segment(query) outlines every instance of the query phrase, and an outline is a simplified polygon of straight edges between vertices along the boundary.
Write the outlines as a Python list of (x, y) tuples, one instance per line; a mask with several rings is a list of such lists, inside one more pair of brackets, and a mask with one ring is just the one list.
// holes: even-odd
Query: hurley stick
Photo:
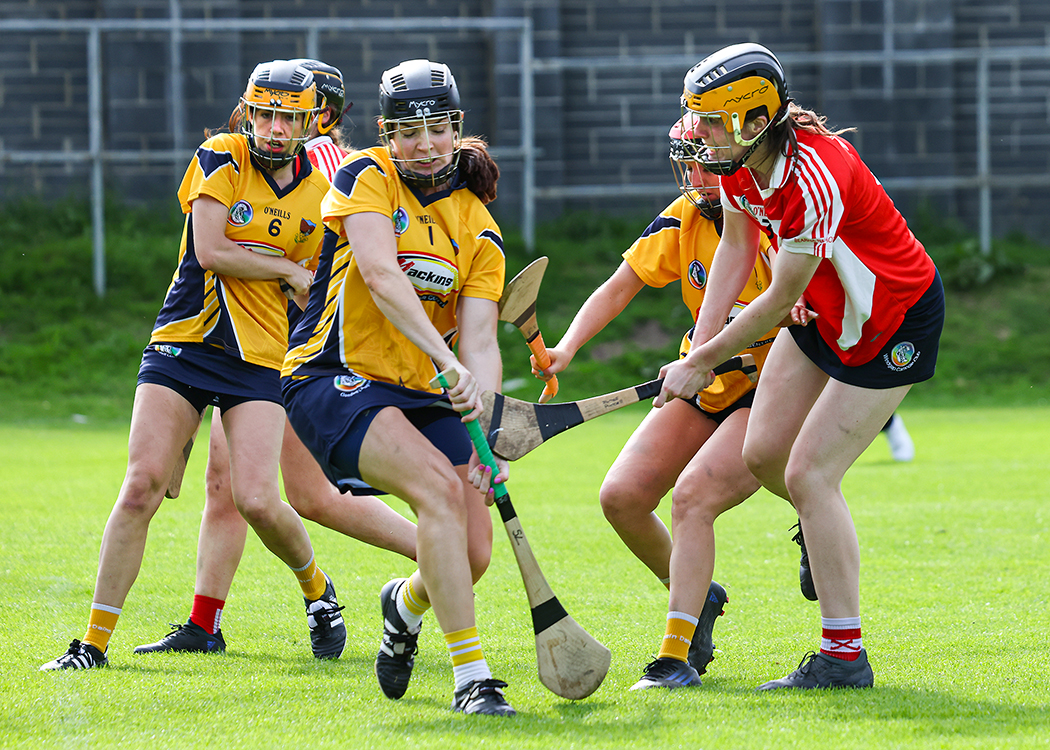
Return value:
[[(551, 366), (551, 361), (538, 326), (536, 315), (536, 302), (540, 285), (549, 259), (544, 255), (532, 262), (508, 283), (499, 301), (499, 320), (512, 323), (519, 329), (536, 360), (539, 369), (545, 371)], [(539, 399), (539, 403), (545, 403), (557, 394), (559, 386), (556, 375), (550, 374), (543, 377), (546, 382), (544, 389)]]
[[(532, 551), (504, 485), (497, 484), (493, 486), (495, 500), (512, 546), (524, 584), (533, 620), (540, 681), (557, 696), (573, 700), (585, 698), (599, 687), (608, 671), (611, 661), (611, 652), (579, 625), (566, 611), (549, 586)], [(495, 459), (485, 440), (477, 420), (465, 423), (480, 460), (491, 468), (494, 476), (499, 472)], [(431, 382), (432, 387), (452, 388), (458, 380), (458, 375), (453, 369), (438, 374)]]
[(203, 418), (203, 413), (202, 411), (198, 424), (190, 438), (177, 458), (168, 487), (165, 492), (165, 497), (172, 499), (177, 498), (181, 490), (181, 486), (189, 457), (196, 437), (199, 431)]
[[(663, 380), (657, 379), (646, 383), (603, 395), (577, 401), (553, 404), (536, 404), (515, 399), (486, 390), (482, 396), (484, 410), (478, 421), (493, 453), (507, 460), (517, 460), (549, 439), (584, 422), (632, 404), (659, 395)], [(757, 382), (757, 369), (752, 354), (743, 354), (730, 359), (714, 369), (716, 376), (739, 369), (753, 382)]]

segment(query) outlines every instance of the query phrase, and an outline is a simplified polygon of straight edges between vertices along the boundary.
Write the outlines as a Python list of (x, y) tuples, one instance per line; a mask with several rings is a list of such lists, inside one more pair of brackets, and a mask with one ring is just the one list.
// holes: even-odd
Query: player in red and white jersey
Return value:
[(937, 270), (872, 173), (866, 168), (852, 145), (839, 136), (799, 130), (787, 154), (774, 162), (767, 189), (760, 188), (751, 169), (740, 169), (722, 179), (727, 211), (745, 212), (765, 228), (776, 250), (808, 254), (831, 262), (819, 263), (806, 289), (807, 298), (817, 315), (816, 327), (844, 364), (864, 364), (880, 351), (887, 335), (898, 328), (906, 312), (928, 288)]
[[(821, 607), (823, 637), (819, 653), (806, 657), (795, 671), (760, 688), (869, 687), (874, 678), (861, 637), (859, 598), (859, 544), (840, 485), (845, 472), (885, 425), (912, 385), (933, 376), (944, 313), (943, 287), (934, 264), (852, 146), (826, 127), (824, 118), (790, 101), (781, 64), (767, 48), (750, 43), (729, 46), (705, 58), (685, 74), (682, 115), (690, 119), (697, 159), (721, 177), (724, 227), (689, 355), (662, 368), (663, 390), (654, 403), (690, 396), (712, 379), (709, 370), (788, 315), (799, 324), (781, 330), (768, 356), (743, 447), (745, 463), (766, 488), (793, 503), (805, 535), (808, 563)], [(723, 321), (752, 270), (763, 231), (775, 249), (770, 287), (725, 327)]]

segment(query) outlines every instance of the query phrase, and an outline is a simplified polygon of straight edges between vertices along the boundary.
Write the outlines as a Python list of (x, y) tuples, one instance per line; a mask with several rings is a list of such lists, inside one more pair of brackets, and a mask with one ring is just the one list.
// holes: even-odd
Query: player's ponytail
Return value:
[(497, 183), (499, 176), (499, 168), (488, 152), (487, 144), (482, 138), (475, 136), (466, 136), (462, 139), (458, 169), (458, 176), (475, 195), (485, 204), (491, 203), (497, 197)]

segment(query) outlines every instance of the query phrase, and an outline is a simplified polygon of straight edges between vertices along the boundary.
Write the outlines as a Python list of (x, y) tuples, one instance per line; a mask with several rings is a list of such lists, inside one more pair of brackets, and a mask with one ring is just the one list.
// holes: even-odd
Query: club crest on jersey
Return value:
[(398, 254), (398, 262), (402, 270), (411, 281), (421, 301), (434, 301), (442, 308), (447, 304), (449, 295), (458, 289), (458, 268), (440, 256), (409, 252)]
[(695, 289), (702, 290), (706, 285), (708, 277), (708, 272), (702, 263), (695, 259), (690, 262), (688, 269), (688, 279), (690, 283)]
[(304, 218), (300, 218), (299, 232), (294, 236), (294, 241), (298, 244), (306, 241), (316, 228), (316, 223)]
[(741, 196), (741, 204), (744, 209), (757, 220), (765, 224), (769, 224), (766, 219), (765, 208), (763, 205), (756, 206), (751, 204), (746, 197)]
[(915, 348), (912, 342), (901, 342), (893, 347), (889, 354), (884, 354), (883, 358), (886, 365), (890, 370), (896, 371), (900, 371), (908, 369), (918, 361), (920, 353)]
[(356, 374), (340, 375), (334, 377), (334, 387), (341, 392), (340, 396), (351, 396), (364, 390), (369, 387), (370, 381)]
[(392, 216), (392, 220), (395, 236), (400, 237), (408, 229), (409, 223), (409, 214), (403, 207), (399, 207)]
[(253, 219), (254, 211), (250, 203), (244, 200), (238, 200), (231, 207), (228, 214), (228, 223), (233, 226), (239, 227), (247, 225)]

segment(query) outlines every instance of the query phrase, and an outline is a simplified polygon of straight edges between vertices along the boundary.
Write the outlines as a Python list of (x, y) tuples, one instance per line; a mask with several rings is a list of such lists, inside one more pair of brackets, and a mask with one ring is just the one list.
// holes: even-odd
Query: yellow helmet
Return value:
[[(789, 99), (787, 95), (783, 68), (772, 52), (759, 44), (743, 43), (726, 47), (700, 61), (686, 73), (681, 101), (683, 116), (688, 112), (707, 119), (719, 119), (738, 144), (751, 147), (739, 160), (715, 158), (712, 151), (717, 149), (701, 149), (700, 160), (708, 170), (718, 174), (730, 174), (738, 169), (768, 133), (770, 127), (783, 121), (787, 115)], [(769, 119), (769, 124), (751, 140), (743, 138), (742, 127), (749, 115), (756, 116), (764, 113)]]
[[(263, 166), (269, 169), (279, 169), (292, 161), (302, 148), (308, 138), (313, 117), (317, 116), (320, 108), (313, 73), (295, 61), (276, 60), (257, 65), (248, 79), (245, 92), (241, 99), (243, 111), (241, 132), (247, 136), (250, 151)], [(303, 126), (299, 135), (289, 138), (293, 146), (287, 152), (277, 153), (260, 149), (255, 142), (253, 115), (260, 109), (278, 113), (303, 114)]]

